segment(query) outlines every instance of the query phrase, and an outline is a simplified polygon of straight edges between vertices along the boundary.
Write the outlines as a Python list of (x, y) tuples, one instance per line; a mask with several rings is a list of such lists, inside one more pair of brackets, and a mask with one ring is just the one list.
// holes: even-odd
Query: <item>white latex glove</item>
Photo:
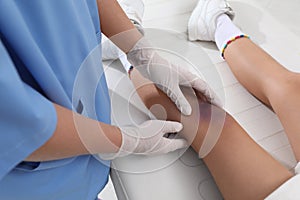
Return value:
[(169, 62), (160, 56), (155, 51), (143, 37), (137, 43), (128, 53), (127, 56), (129, 62), (146, 78), (153, 82), (175, 103), (177, 107), (182, 113), (186, 115), (190, 115), (192, 111), (191, 107), (188, 101), (187, 101), (180, 88), (180, 86), (185, 86), (194, 88), (197, 91), (205, 95), (208, 100), (213, 103), (220, 106), (220, 102), (214, 93), (209, 87), (208, 84), (199, 77), (183, 67), (181, 67)]
[(121, 146), (119, 150), (116, 154), (105, 154), (98, 155), (103, 159), (110, 160), (119, 157), (121, 157), (132, 154), (145, 155), (158, 155), (163, 154), (187, 147), (189, 145), (185, 139), (171, 139), (164, 137), (165, 134), (170, 133), (175, 133), (180, 131), (183, 127), (181, 123), (177, 122), (157, 120), (149, 120), (136, 127), (135, 126), (119, 127), (121, 131), (122, 137), (122, 142)]

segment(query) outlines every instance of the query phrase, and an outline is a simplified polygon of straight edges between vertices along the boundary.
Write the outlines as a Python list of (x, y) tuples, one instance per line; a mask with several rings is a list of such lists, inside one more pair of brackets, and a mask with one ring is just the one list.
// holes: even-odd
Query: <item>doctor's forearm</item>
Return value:
[(61, 106), (54, 104), (57, 114), (57, 124), (56, 129), (51, 138), (42, 146), (25, 159), (28, 161), (46, 161), (60, 159), (74, 156), (90, 154), (103, 153), (112, 153), (117, 151), (121, 144), (121, 134), (119, 128), (90, 119), (78, 114), (71, 111)]
[(114, 42), (123, 52), (127, 53), (136, 43), (142, 36), (142, 35), (134, 26), (122, 9), (119, 4), (116, 0), (97, 0), (101, 29), (102, 33)]

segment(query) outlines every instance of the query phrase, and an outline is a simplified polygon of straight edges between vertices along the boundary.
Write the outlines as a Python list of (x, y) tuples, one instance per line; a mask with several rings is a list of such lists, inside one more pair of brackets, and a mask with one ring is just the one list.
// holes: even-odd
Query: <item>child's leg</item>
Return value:
[(297, 160), (300, 160), (300, 96), (299, 90), (300, 86), (300, 75), (289, 71), (277, 62), (264, 51), (248, 39), (241, 38), (230, 44), (225, 51), (225, 58), (231, 69), (239, 81), (254, 95), (272, 108), (279, 118), (283, 126), (291, 144)]
[[(300, 75), (289, 71), (282, 66), (269, 55), (248, 39), (240, 38), (230, 43), (225, 50), (224, 56), (230, 67), (237, 78), (250, 92), (270, 107), (275, 111), (284, 127), (295, 154), (297, 160), (300, 161), (300, 95), (299, 91), (300, 83)], [(225, 0), (212, 0), (208, 1), (200, 0), (199, 1), (189, 21), (189, 38), (195, 40), (215, 40), (219, 50), (223, 52), (225, 45), (230, 39), (244, 34), (232, 22), (229, 16), (232, 16), (232, 10)]]
[[(226, 116), (224, 125), (217, 143), (212, 150), (204, 159), (216, 182), (225, 199), (262, 199), (268, 195), (292, 176), (290, 172), (274, 159), (251, 139), (248, 135), (237, 123), (231, 116), (221, 109), (204, 102), (201, 102), (200, 97), (197, 104), (197, 108), (193, 107), (193, 110), (200, 109), (200, 119), (193, 114), (189, 117), (185, 116), (181, 116), (176, 107), (167, 96), (156, 88), (153, 84), (146, 80), (134, 69), (131, 74), (131, 78), (137, 89), (137, 91), (147, 107), (149, 108), (157, 104), (162, 106), (165, 110), (168, 120), (182, 121), (184, 126), (183, 135), (194, 134), (189, 132), (189, 127), (193, 127), (196, 122), (199, 126), (192, 144), (195, 151), (199, 152), (209, 125), (215, 126), (218, 122), (211, 122), (211, 117), (210, 115), (212, 110), (221, 117)], [(189, 90), (183, 90), (189, 101), (192, 102), (193, 100)], [(165, 112), (154, 112), (158, 118), (165, 118)]]

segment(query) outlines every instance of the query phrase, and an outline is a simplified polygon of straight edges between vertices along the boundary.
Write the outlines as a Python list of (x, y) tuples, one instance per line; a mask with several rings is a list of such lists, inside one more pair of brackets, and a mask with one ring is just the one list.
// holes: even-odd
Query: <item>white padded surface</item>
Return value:
[[(225, 102), (225, 107), (241, 124), (254, 139), (283, 164), (292, 170), (296, 163), (289, 144), (277, 116), (249, 94), (236, 80), (227, 65), (220, 57), (216, 47), (212, 43), (200, 42), (191, 43), (186, 40), (186, 31), (188, 19), (193, 8), (198, 0), (146, 0), (146, 9), (144, 26), (148, 28), (165, 28), (164, 32), (156, 29), (147, 30), (147, 34), (153, 37), (155, 45), (177, 52), (194, 64), (204, 77), (222, 98)], [(112, 176), (118, 199), (141, 200), (162, 200), (166, 199), (179, 200), (185, 199), (194, 200), (216, 200), (222, 198), (206, 167), (193, 151), (189, 149), (178, 159), (178, 155), (181, 155), (182, 151), (178, 151), (170, 154), (151, 158), (132, 156), (116, 160), (113, 165), (121, 171), (112, 170)], [(247, 33), (251, 35), (252, 39), (289, 69), (300, 72), (300, 37), (300, 25), (300, 2), (296, 0), (287, 1), (273, 0), (239, 0), (230, 2), (236, 13), (236, 23)], [(112, 95), (112, 99), (116, 98), (127, 99), (134, 88), (116, 61), (106, 71), (108, 82), (110, 89), (118, 89), (120, 95)], [(131, 123), (127, 115), (131, 113), (136, 123), (148, 118), (142, 111), (147, 112), (137, 96), (133, 94), (132, 102), (139, 108), (129, 107), (125, 100), (113, 106), (113, 117), (116, 123), (121, 124)]]

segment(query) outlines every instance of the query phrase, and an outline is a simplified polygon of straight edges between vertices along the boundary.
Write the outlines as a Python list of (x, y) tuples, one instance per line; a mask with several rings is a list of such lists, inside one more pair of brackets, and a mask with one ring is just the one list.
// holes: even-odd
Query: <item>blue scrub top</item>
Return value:
[[(37, 163), (33, 162), (21, 162), (30, 154), (45, 143), (52, 135), (56, 127), (57, 117), (52, 101), (74, 111), (91, 110), (96, 112), (85, 112), (87, 116), (106, 123), (110, 123), (110, 104), (106, 82), (101, 62), (101, 48), (96, 48), (100, 44), (101, 36), (99, 19), (96, 0), (0, 0), (0, 150), (0, 199), (11, 200), (26, 199), (31, 200), (37, 199), (82, 200), (96, 199), (97, 195), (106, 184), (109, 172), (109, 162), (100, 162), (92, 156), (80, 156), (61, 160)], [(81, 66), (95, 48), (100, 51), (93, 55), (93, 62), (87, 62), (90, 66), (82, 75), (78, 75)], [(97, 80), (97, 86), (90, 86), (91, 80)], [(91, 97), (90, 87), (94, 89)]]

